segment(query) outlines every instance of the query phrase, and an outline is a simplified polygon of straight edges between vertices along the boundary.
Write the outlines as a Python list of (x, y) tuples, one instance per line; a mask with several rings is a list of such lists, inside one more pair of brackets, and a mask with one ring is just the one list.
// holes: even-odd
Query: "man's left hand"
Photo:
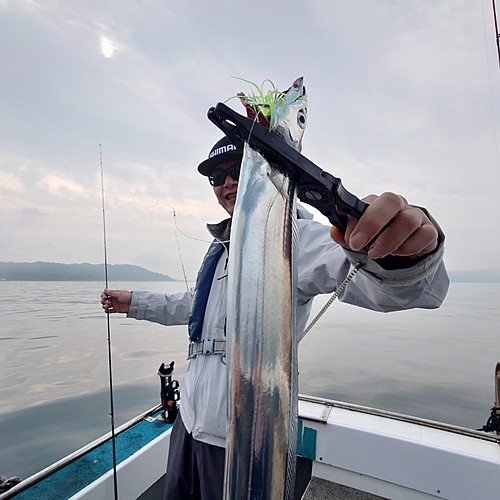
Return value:
[[(375, 259), (391, 256), (414, 258), (419, 258), (431, 252), (438, 246), (438, 231), (422, 209), (408, 205), (405, 197), (388, 192), (379, 196), (370, 195), (362, 200), (370, 204), (359, 220), (349, 216), (346, 232), (342, 234), (336, 227), (332, 227), (330, 233), (333, 240), (337, 243), (349, 249), (356, 251), (361, 251), (371, 242), (368, 254), (370, 258)], [(381, 234), (380, 232), (387, 225)]]

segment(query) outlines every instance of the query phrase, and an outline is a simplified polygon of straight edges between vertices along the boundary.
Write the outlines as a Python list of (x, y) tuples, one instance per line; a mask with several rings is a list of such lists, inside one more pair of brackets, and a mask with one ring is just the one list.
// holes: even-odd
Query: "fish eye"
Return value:
[(306, 113), (303, 111), (299, 111), (297, 115), (297, 122), (300, 128), (304, 129), (306, 126), (307, 119), (306, 118)]

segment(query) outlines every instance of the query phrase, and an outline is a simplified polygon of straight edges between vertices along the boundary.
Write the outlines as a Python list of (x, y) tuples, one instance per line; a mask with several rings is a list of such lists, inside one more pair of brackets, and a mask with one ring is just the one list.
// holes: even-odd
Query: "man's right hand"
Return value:
[(125, 290), (109, 290), (105, 289), (101, 295), (101, 301), (102, 307), (106, 313), (128, 313), (130, 308), (130, 304), (132, 299), (132, 292)]

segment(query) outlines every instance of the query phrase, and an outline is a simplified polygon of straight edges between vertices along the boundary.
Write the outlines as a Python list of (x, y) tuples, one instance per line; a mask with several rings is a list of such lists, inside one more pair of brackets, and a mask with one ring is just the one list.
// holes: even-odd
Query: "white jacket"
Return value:
[[(441, 232), (439, 248), (430, 255), (408, 268), (389, 270), (383, 268), (376, 261), (368, 260), (362, 269), (348, 285), (340, 297), (342, 301), (373, 310), (385, 312), (414, 308), (436, 308), (440, 306), (446, 294), (449, 282), (442, 260), (444, 238)], [(298, 292), (297, 309), (297, 330), (299, 335), (304, 329), (312, 306), (312, 299), (319, 294), (331, 293), (341, 284), (351, 269), (351, 264), (360, 261), (360, 254), (346, 251), (331, 240), (329, 233), (330, 227), (314, 221), (309, 213), (300, 207), (299, 214), (302, 218), (298, 220), (299, 236)], [(225, 447), (227, 382), (225, 358), (221, 355), (199, 355), (189, 362), (183, 379), (181, 413), (183, 423), (195, 439), (221, 447)], [(192, 291), (176, 294), (165, 294), (134, 290), (128, 316), (140, 320), (147, 320), (166, 325), (187, 324), (193, 293)], [(226, 248), (219, 260), (208, 299), (202, 330), (202, 338), (224, 339), (227, 304), (227, 265), (228, 253)], [(213, 234), (215, 226), (207, 226), (216, 239), (221, 234)]]

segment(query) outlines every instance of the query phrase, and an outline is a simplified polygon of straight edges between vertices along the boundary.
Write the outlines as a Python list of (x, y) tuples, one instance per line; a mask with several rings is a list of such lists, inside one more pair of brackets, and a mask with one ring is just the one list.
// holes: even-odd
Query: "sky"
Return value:
[[(195, 170), (222, 133), (205, 117), (209, 107), (253, 88), (241, 78), (260, 84), (268, 78), (282, 91), (303, 75), (309, 103), (303, 154), (324, 169), (341, 178), (345, 187), (359, 197), (391, 191), (405, 196), (411, 204), (426, 207), (446, 233), (446, 266), (451, 270), (497, 268), (500, 251), (500, 165), (498, 147), (500, 132), (500, 79), (491, 0), (335, 0), (283, 1), (119, 0), (0, 0), (0, 261), (24, 262), (103, 263), (103, 190), (108, 264), (134, 264), (182, 280), (182, 262), (188, 279), (193, 281), (210, 239), (204, 224), (226, 218), (206, 179)], [(237, 99), (227, 103), (243, 114)]]

